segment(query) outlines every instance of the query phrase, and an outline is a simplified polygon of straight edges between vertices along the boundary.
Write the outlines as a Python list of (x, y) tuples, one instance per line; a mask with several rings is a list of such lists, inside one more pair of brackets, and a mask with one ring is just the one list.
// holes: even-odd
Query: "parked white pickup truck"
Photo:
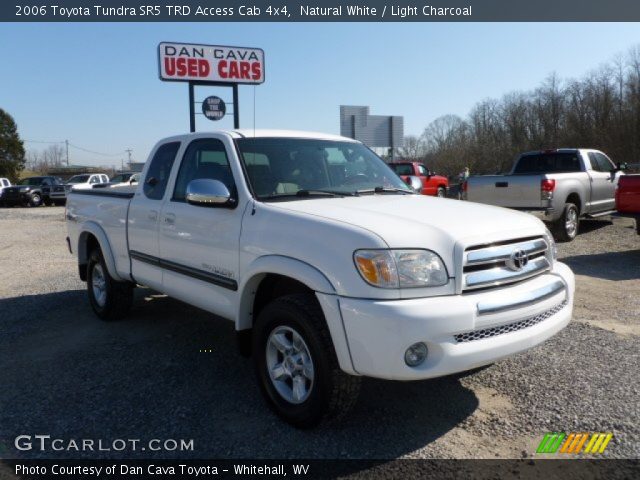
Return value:
[(470, 201), (517, 209), (528, 212), (551, 224), (552, 230), (559, 240), (572, 241), (578, 233), (580, 217), (594, 218), (616, 212), (614, 194), (621, 171), (603, 152), (589, 149), (557, 149), (522, 153), (514, 164), (509, 175), (491, 175), (470, 177), (464, 184), (464, 197)]
[(274, 411), (295, 426), (310, 427), (326, 417), (344, 414), (357, 398), (360, 375), (398, 380), (427, 379), (472, 369), (531, 348), (560, 331), (571, 319), (574, 295), (574, 276), (567, 266), (557, 261), (554, 241), (542, 222), (529, 215), (500, 208), (415, 194), (383, 161), (361, 143), (342, 137), (300, 132), (236, 131), (179, 135), (161, 141), (153, 148), (138, 186), (71, 191), (66, 210), (69, 249), (78, 259), (80, 277), (87, 282), (90, 304), (98, 317), (108, 320), (124, 317), (131, 304), (134, 285), (145, 285), (234, 322), (242, 354), (252, 354), (261, 390)]

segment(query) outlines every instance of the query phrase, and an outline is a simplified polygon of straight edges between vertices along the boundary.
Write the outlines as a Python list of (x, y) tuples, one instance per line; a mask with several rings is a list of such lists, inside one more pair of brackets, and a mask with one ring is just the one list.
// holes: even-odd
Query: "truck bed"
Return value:
[(540, 185), (543, 175), (488, 175), (471, 177), (467, 181), (467, 200), (475, 202), (510, 208), (543, 208), (542, 201), (540, 194)]
[[(82, 225), (99, 222), (101, 229), (109, 233), (108, 240), (112, 250), (116, 255), (114, 259), (118, 274), (123, 278), (128, 278), (131, 274), (127, 237), (127, 225), (130, 200), (134, 195), (136, 187), (124, 186), (125, 187), (90, 189), (86, 190), (72, 190), (68, 195), (66, 216), (71, 239), (79, 239), (79, 233), (72, 234), (75, 229), (80, 230)], [(78, 245), (72, 245), (73, 252), (77, 251)]]

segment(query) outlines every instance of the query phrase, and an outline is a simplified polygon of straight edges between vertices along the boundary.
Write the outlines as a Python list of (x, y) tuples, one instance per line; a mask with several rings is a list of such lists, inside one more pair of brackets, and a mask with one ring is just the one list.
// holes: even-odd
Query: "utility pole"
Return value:
[(66, 165), (69, 166), (69, 144), (68, 140), (65, 140), (66, 150)]
[(131, 169), (131, 163), (132, 157), (131, 159), (132, 149), (127, 149), (125, 150), (128, 154), (128, 159), (129, 169)]

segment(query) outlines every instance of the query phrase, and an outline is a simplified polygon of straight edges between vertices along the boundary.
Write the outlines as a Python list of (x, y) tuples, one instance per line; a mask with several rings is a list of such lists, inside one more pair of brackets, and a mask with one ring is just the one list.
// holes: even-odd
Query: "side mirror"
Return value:
[(214, 207), (227, 207), (233, 204), (233, 200), (229, 191), (224, 183), (218, 180), (210, 179), (196, 179), (189, 182), (186, 192), (186, 200), (189, 204), (201, 206)]
[(423, 188), (422, 182), (419, 177), (415, 176), (408, 176), (406, 182), (409, 187), (415, 192), (417, 193), (421, 193), (422, 191), (422, 186)]

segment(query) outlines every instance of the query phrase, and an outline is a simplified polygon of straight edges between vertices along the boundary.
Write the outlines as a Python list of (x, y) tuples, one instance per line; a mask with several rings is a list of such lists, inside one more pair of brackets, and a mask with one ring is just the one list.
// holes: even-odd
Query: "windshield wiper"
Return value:
[(355, 194), (382, 193), (396, 193), (411, 194), (415, 194), (408, 190), (392, 187), (388, 187), (378, 186), (373, 188), (367, 189), (356, 190)]
[(327, 190), (313, 190), (303, 189), (293, 193), (274, 194), (258, 197), (262, 200), (269, 200), (290, 198), (294, 197), (296, 198), (319, 197), (335, 197), (356, 196), (359, 194), (355, 192), (347, 192)]
[(303, 189), (296, 192), (296, 196), (300, 197), (304, 197), (320, 195), (324, 195), (337, 197), (346, 196), (357, 196), (357, 192), (349, 192), (326, 190), (309, 190)]

